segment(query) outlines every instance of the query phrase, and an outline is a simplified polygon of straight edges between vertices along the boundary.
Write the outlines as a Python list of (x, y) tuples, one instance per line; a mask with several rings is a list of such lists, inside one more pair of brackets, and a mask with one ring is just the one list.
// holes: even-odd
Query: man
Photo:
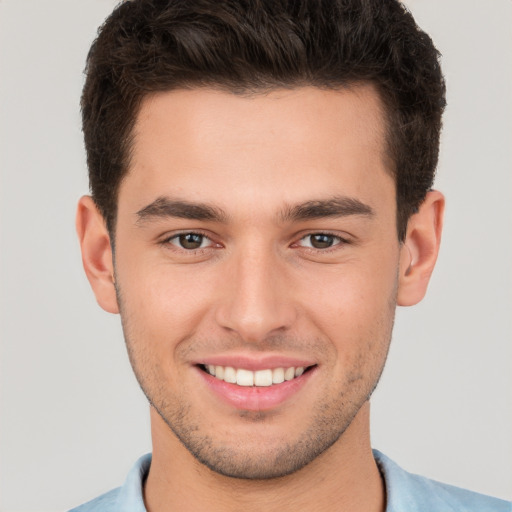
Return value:
[(121, 4), (106, 22), (89, 54), (82, 106), (92, 197), (81, 198), (76, 219), (85, 270), (101, 307), (121, 316), (129, 356), (138, 380), (151, 405), (153, 453), (137, 463), (123, 486), (77, 509), (84, 510), (348, 510), (355, 511), (442, 510), (511, 510), (511, 504), (409, 475), (382, 454), (371, 450), (369, 435), (369, 399), (379, 379), (388, 350), (396, 305), (412, 305), (423, 299), (439, 248), (445, 198), (431, 188), (436, 165), (445, 87), (434, 46), (398, 1), (246, 2), (136, 0)]

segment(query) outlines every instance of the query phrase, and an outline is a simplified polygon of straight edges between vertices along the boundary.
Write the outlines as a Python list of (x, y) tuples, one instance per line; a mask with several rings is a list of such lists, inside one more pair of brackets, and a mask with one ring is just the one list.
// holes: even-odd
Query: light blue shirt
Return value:
[[(449, 485), (444, 484), (407, 472), (380, 452), (374, 450), (374, 456), (385, 482), (387, 497), (386, 512), (512, 512), (512, 502), (497, 499)], [(113, 490), (91, 501), (71, 510), (70, 512), (146, 512), (142, 493), (143, 483), (148, 473), (151, 461), (151, 454), (147, 454), (139, 459), (129, 473), (122, 487)]]

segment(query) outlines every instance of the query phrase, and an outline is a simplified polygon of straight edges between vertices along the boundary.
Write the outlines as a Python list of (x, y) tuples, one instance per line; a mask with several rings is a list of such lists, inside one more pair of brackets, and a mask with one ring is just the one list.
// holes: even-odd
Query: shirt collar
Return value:
[(143, 493), (143, 486), (148, 474), (152, 458), (151, 452), (139, 458), (128, 474), (124, 483), (120, 490), (117, 501), (117, 510), (121, 511), (140, 512), (147, 512), (144, 504)]
[[(424, 509), (421, 504), (439, 502), (444, 503), (444, 510), (449, 511), (456, 510), (438, 497), (439, 489), (431, 489), (424, 482), (431, 482), (421, 477), (406, 472), (390, 459), (377, 450), (373, 450), (373, 454), (385, 483), (386, 493), (386, 512), (400, 512), (404, 510), (408, 512), (419, 512)], [(143, 493), (143, 486), (149, 472), (152, 457), (150, 453), (139, 458), (130, 471), (123, 485), (119, 490), (116, 510), (130, 512), (147, 512), (144, 504)]]

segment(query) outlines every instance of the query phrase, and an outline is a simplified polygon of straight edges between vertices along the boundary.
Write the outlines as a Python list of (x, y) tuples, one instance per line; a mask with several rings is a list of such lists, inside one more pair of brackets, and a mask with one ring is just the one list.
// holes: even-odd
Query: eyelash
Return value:
[[(167, 237), (160, 242), (161, 245), (169, 247), (169, 246), (173, 246), (176, 248), (173, 250), (182, 251), (191, 254), (196, 254), (203, 251), (211, 248), (216, 245), (220, 247), (220, 244), (216, 244), (212, 240), (210, 236), (203, 232), (199, 231), (186, 231), (182, 232), (176, 233), (171, 236)], [(202, 237), (201, 244), (206, 240), (210, 241), (210, 245), (203, 247), (199, 247), (195, 249), (188, 249), (172, 242), (175, 240), (179, 242), (180, 237), (186, 236), (188, 235)]]
[(329, 232), (324, 231), (315, 232), (309, 233), (300, 238), (299, 241), (293, 244), (295, 246), (300, 246), (299, 244), (306, 239), (316, 236), (322, 236), (329, 237), (334, 239), (333, 244), (325, 248), (317, 248), (313, 247), (301, 246), (306, 250), (315, 252), (328, 253), (337, 250), (342, 246), (350, 244), (350, 241), (336, 234)]
[[(185, 232), (176, 233), (166, 238), (159, 243), (162, 245), (168, 247), (173, 246), (172, 250), (180, 251), (192, 255), (201, 253), (212, 248), (222, 248), (221, 244), (216, 244), (207, 233), (199, 231), (183, 231)], [(291, 247), (301, 247), (309, 252), (320, 253), (328, 253), (337, 250), (342, 246), (350, 244), (350, 241), (333, 233), (324, 231), (315, 232), (309, 233), (301, 237), (298, 241), (291, 244)], [(205, 247), (200, 247), (193, 249), (189, 249), (179, 245), (179, 238), (188, 235), (197, 236), (202, 238), (201, 245), (206, 239), (211, 243)], [(332, 245), (324, 248), (318, 248), (305, 246), (301, 245), (301, 242), (315, 236), (324, 236), (334, 239)], [(178, 243), (173, 243), (174, 240)]]

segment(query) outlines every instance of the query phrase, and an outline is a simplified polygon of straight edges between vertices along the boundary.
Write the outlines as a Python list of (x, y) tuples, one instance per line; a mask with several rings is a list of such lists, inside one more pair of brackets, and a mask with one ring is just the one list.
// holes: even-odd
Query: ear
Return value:
[(399, 286), (397, 300), (397, 304), (403, 306), (410, 306), (416, 304), (422, 300), (426, 292), (429, 281), (437, 259), (440, 245), (445, 201), (443, 195), (438, 191), (429, 191), (418, 212), (411, 216), (408, 223), (406, 238), (401, 247), (399, 273)]
[(93, 200), (90, 196), (84, 196), (79, 200), (76, 218), (76, 227), (82, 254), (82, 260), (85, 272), (99, 304), (106, 312), (115, 313), (119, 312), (114, 281), (114, 270), (112, 249), (109, 234), (104, 221)]

